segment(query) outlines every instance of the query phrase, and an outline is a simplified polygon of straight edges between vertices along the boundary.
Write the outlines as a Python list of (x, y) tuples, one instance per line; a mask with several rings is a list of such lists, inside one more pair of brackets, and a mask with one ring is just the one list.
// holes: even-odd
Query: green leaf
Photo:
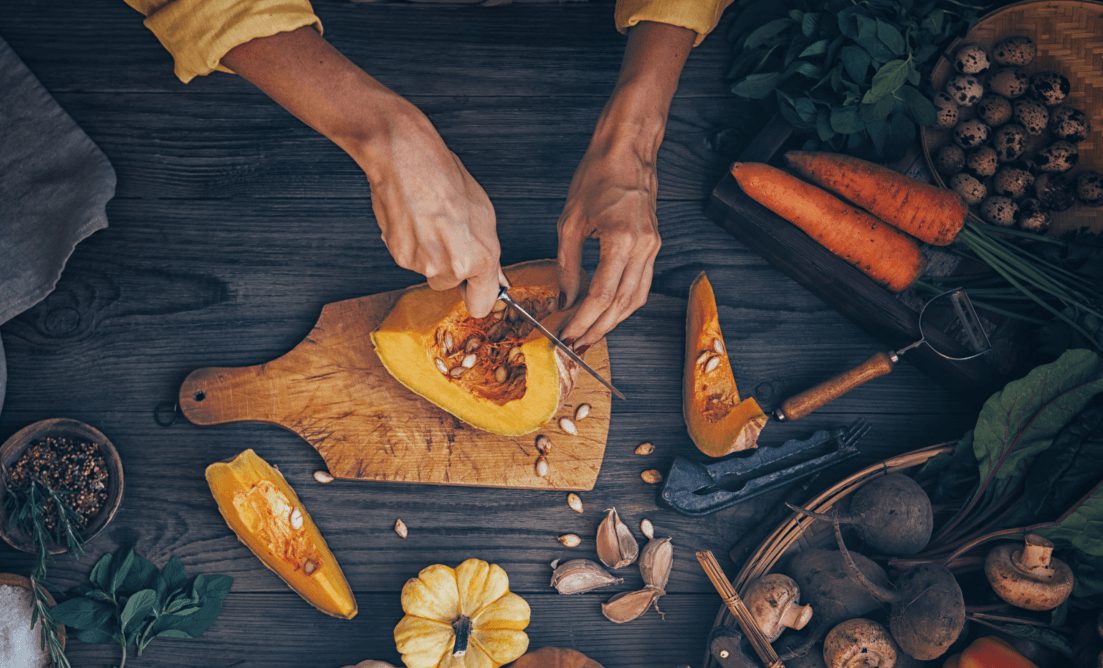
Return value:
[(887, 96), (893, 95), (905, 84), (909, 71), (909, 64), (906, 60), (896, 59), (888, 62), (881, 66), (874, 75), (870, 89), (863, 98), (863, 103), (873, 103)]
[(95, 644), (115, 643), (115, 637), (108, 631), (102, 628), (89, 628), (76, 630), (75, 635), (77, 639), (84, 643)]
[(925, 126), (933, 125), (936, 121), (936, 110), (933, 104), (923, 93), (913, 86), (904, 86), (900, 91), (901, 96), (906, 104), (909, 111), (917, 124)]
[(1053, 629), (1045, 627), (1021, 624), (1002, 623), (997, 625), (1008, 635), (1012, 637), (1031, 641), (1054, 650), (1063, 656), (1071, 658), (1073, 654), (1071, 644), (1067, 638)]
[(922, 29), (939, 36), (942, 34), (943, 27), (946, 14), (944, 10), (936, 9), (927, 14), (920, 24)]
[(135, 560), (133, 548), (127, 548), (120, 553), (117, 553), (113, 561), (115, 565), (108, 588), (107, 589), (109, 593), (117, 593), (125, 580)]
[(859, 110), (861, 117), (864, 121), (882, 121), (888, 119), (889, 115), (894, 111), (899, 103), (897, 99), (892, 96), (888, 96), (871, 103), (865, 103), (861, 104)]
[(818, 66), (805, 61), (795, 61), (791, 66), (787, 68), (785, 76), (792, 74), (799, 74), (810, 79), (818, 79), (822, 74), (822, 69)]
[(870, 58), (868, 53), (863, 49), (857, 46), (851, 45), (847, 45), (841, 49), (839, 58), (843, 65), (847, 75), (852, 82), (864, 82), (870, 63)]
[(798, 54), (798, 58), (810, 57), (824, 55), (827, 51), (829, 41), (826, 39), (820, 39), (808, 45)]
[(736, 83), (732, 88), (732, 91), (735, 95), (751, 99), (761, 99), (769, 96), (776, 88), (781, 78), (781, 72), (770, 72), (766, 73), (757, 73), (749, 75), (741, 81)]
[(850, 106), (833, 109), (830, 116), (830, 125), (833, 131), (840, 134), (851, 134), (860, 130), (863, 126), (856, 106)]
[(816, 33), (821, 17), (820, 13), (813, 12), (805, 13), (801, 20), (801, 29), (802, 33), (805, 37), (809, 37)]
[(144, 589), (151, 589), (155, 587), (158, 573), (158, 568), (148, 560), (135, 552), (132, 563), (119, 590), (128, 594)]
[(827, 141), (835, 136), (835, 131), (832, 129), (829, 118), (829, 113), (823, 109), (818, 109), (816, 117), (816, 127), (817, 135), (821, 141)]
[(889, 119), (889, 134), (883, 150), (878, 157), (889, 160), (896, 160), (903, 156), (915, 140), (916, 136), (916, 127), (909, 116), (905, 113), (897, 111), (892, 114)]
[(765, 44), (794, 24), (790, 18), (783, 18), (770, 21), (760, 26), (749, 34), (744, 41), (744, 48), (749, 49), (755, 49)]
[(1092, 491), (1083, 498), (1060, 520), (1058, 526), (1037, 531), (1054, 542), (1063, 559), (1067, 561), (1077, 576), (1074, 591), (1076, 597), (1094, 597), (1103, 594), (1103, 589), (1099, 588), (1100, 582), (1081, 577), (1084, 571), (1089, 571), (1082, 566), (1089, 563), (1097, 574), (1103, 563), (1103, 483), (1099, 483)]
[(881, 19), (875, 20), (877, 38), (893, 55), (900, 56), (904, 56), (907, 48), (904, 38), (899, 29), (887, 22)]
[(151, 614), (158, 601), (158, 596), (156, 591), (152, 589), (143, 589), (131, 595), (120, 613), (120, 621), (124, 634), (129, 634), (141, 625), (147, 616)]
[(172, 591), (184, 587), (188, 581), (185, 572), (182, 560), (177, 556), (173, 555), (161, 570), (167, 585), (168, 591)]
[(85, 597), (74, 597), (58, 603), (50, 612), (50, 616), (58, 623), (74, 629), (100, 629), (112, 622), (113, 618), (114, 606)]
[(1000, 497), (1018, 488), (1024, 481), (1028, 469), (1036, 456), (1050, 447), (1060, 430), (1083, 410), (1091, 398), (1103, 391), (1103, 358), (1089, 350), (1075, 349), (1066, 352), (1054, 362), (1037, 367), (1022, 378), (1011, 383), (988, 399), (981, 410), (974, 432), (974, 449), (981, 480), (994, 477), (990, 493)]
[(90, 582), (101, 590), (108, 590), (110, 587), (110, 575), (113, 555), (110, 553), (106, 553), (97, 560), (90, 573), (89, 578)]

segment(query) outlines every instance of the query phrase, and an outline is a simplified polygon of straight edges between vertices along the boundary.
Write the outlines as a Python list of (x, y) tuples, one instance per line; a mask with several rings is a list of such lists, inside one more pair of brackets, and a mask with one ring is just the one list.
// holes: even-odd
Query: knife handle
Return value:
[(894, 353), (878, 352), (857, 366), (796, 395), (785, 400), (776, 411), (776, 417), (782, 421), (794, 421), (803, 418), (860, 386), (874, 379), (891, 373), (898, 358)]

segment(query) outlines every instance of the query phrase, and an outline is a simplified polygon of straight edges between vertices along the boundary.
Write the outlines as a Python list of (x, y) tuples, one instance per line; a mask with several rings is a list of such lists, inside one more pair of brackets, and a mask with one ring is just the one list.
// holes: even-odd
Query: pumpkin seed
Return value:
[(500, 366), (495, 369), (495, 378), (496, 382), (500, 383), (504, 383), (508, 377), (508, 372), (505, 366)]
[(721, 355), (724, 354), (724, 346), (722, 341), (718, 338), (714, 338), (712, 342), (712, 348), (714, 352)]
[(549, 470), (549, 466), (547, 458), (543, 455), (537, 457), (535, 465), (535, 472), (537, 476), (542, 478), (547, 477)]
[(470, 369), (477, 363), (478, 357), (473, 353), (465, 355), (461, 362), (461, 366), (466, 369)]
[(535, 442), (536, 448), (540, 453), (546, 455), (551, 451), (552, 444), (549, 438), (545, 435), (541, 434), (536, 437)]
[(591, 411), (591, 405), (587, 403), (582, 403), (576, 408), (575, 413), (575, 420), (580, 421), (588, 417)]
[(473, 353), (477, 351), (481, 345), (482, 341), (481, 337), (476, 335), (469, 338), (465, 345), (464, 349), (466, 353)]
[(722, 359), (718, 356), (713, 356), (707, 362), (704, 369), (705, 373), (710, 373), (718, 367)]
[(328, 484), (333, 482), (334, 478), (331, 474), (326, 471), (321, 470), (317, 470), (313, 472), (313, 477), (319, 484)]
[(575, 493), (569, 493), (567, 496), (567, 504), (570, 509), (579, 514), (583, 513), (583, 504), (579, 495)]
[(445, 355), (451, 354), (454, 344), (454, 340), (453, 336), (451, 332), (446, 332), (444, 339), (443, 347)]
[(648, 611), (657, 599), (656, 591), (649, 587), (633, 592), (623, 592), (615, 596), (608, 601), (602, 604), (602, 612), (605, 617), (614, 623), (620, 624), (629, 622), (639, 618)]
[(459, 378), (469, 369), (463, 366), (459, 366), (453, 368), (448, 371), (450, 377), (455, 378)]
[(599, 525), (596, 538), (597, 553), (601, 562), (610, 568), (617, 569), (625, 567), (635, 562), (639, 552), (639, 547), (629, 528), (621, 520), (615, 508), (608, 508), (605, 517)]
[(438, 357), (434, 361), (437, 368), (441, 373), (446, 374), (449, 372), (447, 365), (444, 360)]
[(515, 363), (515, 358), (519, 356), (522, 351), (519, 346), (515, 346), (510, 349), (507, 356), (507, 360), (511, 363)]
[(622, 583), (623, 579), (609, 573), (597, 563), (586, 559), (573, 559), (554, 566), (550, 584), (562, 595), (571, 595), (583, 593)]
[(560, 429), (566, 433), (572, 435), (577, 435), (578, 431), (576, 426), (570, 418), (566, 417), (561, 417), (558, 422)]
[(318, 564), (312, 560), (307, 559), (304, 564), (303, 568), (304, 574), (311, 575), (317, 570)]
[(564, 546), (568, 548), (573, 548), (579, 546), (581, 542), (581, 540), (579, 536), (575, 534), (563, 534), (556, 539)]
[(408, 535), (408, 527), (401, 518), (395, 520), (393, 529), (396, 534), (403, 540), (407, 539)]
[(645, 518), (640, 521), (640, 529), (642, 534), (650, 540), (654, 538), (654, 528), (652, 523), (649, 519)]
[(652, 443), (648, 442), (643, 442), (637, 446), (634, 450), (634, 454), (641, 456), (647, 456), (651, 455), (655, 451), (655, 447)]
[(695, 362), (695, 365), (700, 365), (705, 363), (708, 359), (710, 355), (709, 351), (704, 351), (698, 356)]
[(661, 472), (655, 469), (649, 469), (641, 472), (641, 477), (644, 482), (648, 484), (657, 484), (663, 481), (663, 476)]
[(289, 519), (292, 528), (296, 530), (301, 529), (303, 525), (303, 516), (301, 510), (297, 507), (291, 511)]

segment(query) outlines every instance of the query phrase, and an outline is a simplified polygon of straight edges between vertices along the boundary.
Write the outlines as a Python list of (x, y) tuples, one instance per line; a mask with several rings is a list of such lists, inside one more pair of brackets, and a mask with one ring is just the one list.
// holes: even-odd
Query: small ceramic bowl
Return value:
[[(11, 573), (0, 573), (0, 585), (7, 585), (21, 587), (29, 591), (33, 592), (32, 584), (29, 578), (19, 575)], [(63, 650), (66, 644), (66, 630), (64, 625), (59, 625), (57, 634), (61, 644)], [(54, 607), (56, 603), (53, 597), (47, 589), (45, 594), (49, 607)]]
[[(85, 423), (67, 418), (53, 418), (31, 424), (18, 431), (0, 446), (0, 468), (9, 469), (34, 442), (46, 437), (65, 437), (95, 442), (99, 445), (108, 470), (108, 495), (104, 506), (85, 528), (82, 534), (86, 543), (94, 538), (113, 520), (122, 502), (124, 486), (123, 468), (117, 449), (101, 431)], [(33, 553), (34, 549), (28, 537), (21, 534), (11, 533), (7, 530), (7, 510), (3, 500), (7, 493), (5, 476), (0, 475), (0, 538), (17, 550)], [(63, 544), (49, 547), (50, 554), (64, 554), (68, 549)]]

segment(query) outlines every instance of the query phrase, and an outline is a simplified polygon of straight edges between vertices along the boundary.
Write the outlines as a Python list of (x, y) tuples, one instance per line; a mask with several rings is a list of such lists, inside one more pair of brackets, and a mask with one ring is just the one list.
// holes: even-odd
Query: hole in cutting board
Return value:
[(201, 402), (205, 400), (206, 396), (205, 392), (201, 391), (198, 391), (193, 394), (194, 401)]

